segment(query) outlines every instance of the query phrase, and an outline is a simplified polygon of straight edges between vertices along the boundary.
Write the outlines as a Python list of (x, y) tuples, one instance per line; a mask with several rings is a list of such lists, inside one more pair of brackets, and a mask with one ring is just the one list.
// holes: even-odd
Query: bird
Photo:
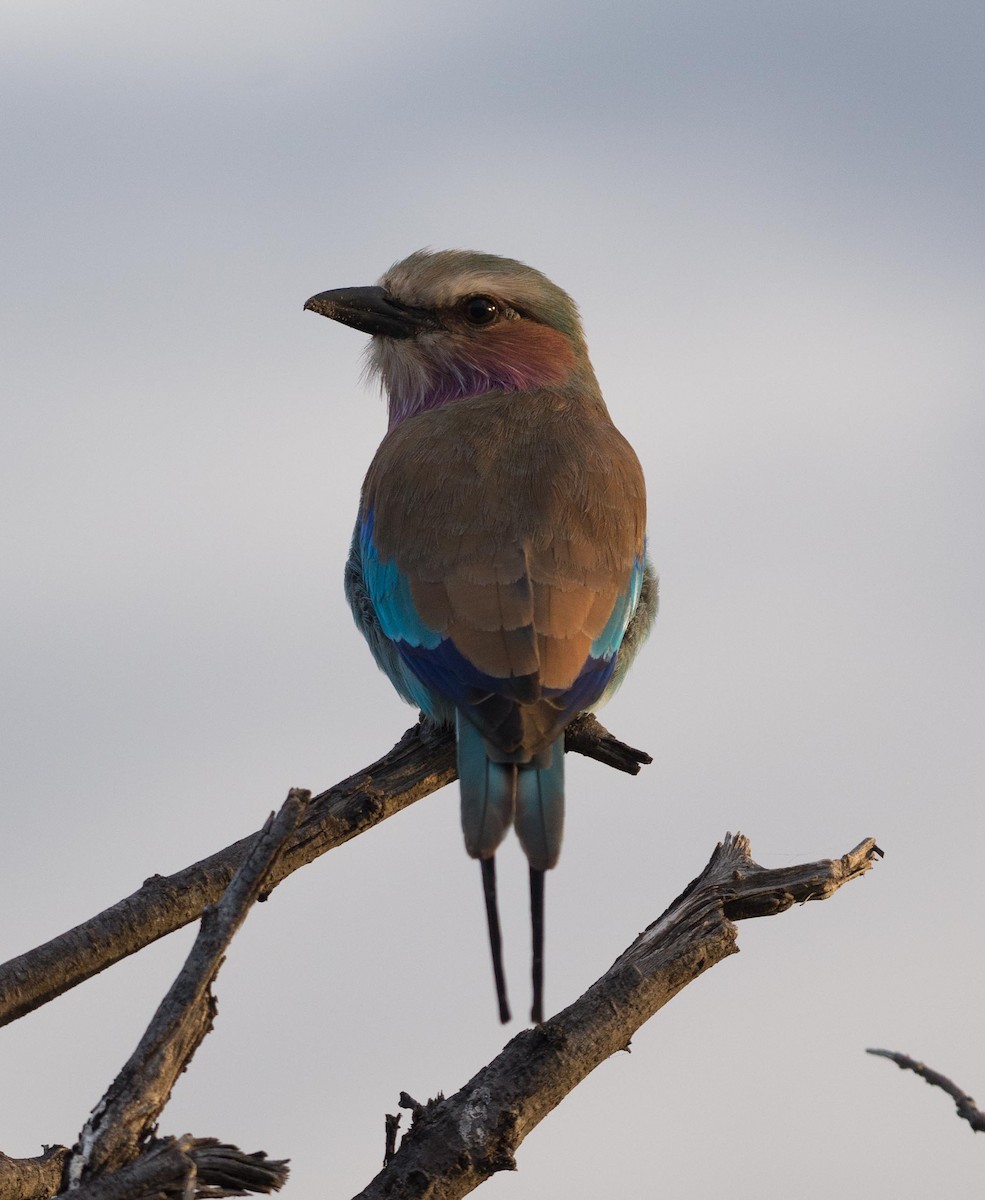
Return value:
[(326, 290), (307, 299), (304, 308), (370, 335), (366, 367), (387, 398), (388, 429), (365, 476), (345, 577), (345, 595), (373, 656), (400, 695), (436, 724), (455, 729), (463, 833), (468, 854), (480, 862), (499, 1018), (510, 1021), (496, 890), (495, 852), (512, 826), (528, 859), (532, 932), (532, 1023), (543, 1023), (544, 877), (560, 855), (564, 813), (564, 731), (576, 715), (597, 708), (618, 686), (652, 626), (658, 585), (646, 549), (646, 497), (643, 470), (633, 449), (611, 420), (591, 365), (578, 308), (568, 294), (543, 273), (514, 259), (477, 251), (424, 249), (391, 266), (375, 285)]

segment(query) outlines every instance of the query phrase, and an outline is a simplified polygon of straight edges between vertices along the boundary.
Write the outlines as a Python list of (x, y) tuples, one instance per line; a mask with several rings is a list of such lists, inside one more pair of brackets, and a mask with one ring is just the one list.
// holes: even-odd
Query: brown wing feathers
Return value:
[[(421, 415), (397, 427), (382, 444), (365, 482), (364, 505), (374, 511), (378, 552), (408, 577), (414, 604), (426, 624), (451, 639), (462, 654), (484, 673), (503, 680), (523, 678), (527, 705), (536, 700), (541, 688), (565, 689), (575, 681), (628, 579), (643, 543), (643, 479), (634, 454), (597, 405), (573, 403), (568, 411), (537, 404), (534, 397), (500, 397), (464, 402)], [(556, 736), (557, 704), (541, 701), (525, 714), (514, 714), (509, 742), (519, 734), (525, 744)]]

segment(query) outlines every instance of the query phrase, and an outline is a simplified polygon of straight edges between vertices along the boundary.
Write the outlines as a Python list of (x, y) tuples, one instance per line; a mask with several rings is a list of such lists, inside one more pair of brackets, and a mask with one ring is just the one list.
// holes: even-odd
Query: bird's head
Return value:
[(372, 335), (368, 356), (368, 371), (379, 378), (388, 397), (391, 428), (408, 417), (450, 402), (495, 392), (522, 392), (543, 389), (562, 389), (574, 382), (594, 382), (576, 306), (569, 296), (540, 272), (517, 261), (485, 253), (456, 250), (432, 252), (421, 249), (389, 269), (374, 287), (341, 288), (311, 296), (304, 307)]

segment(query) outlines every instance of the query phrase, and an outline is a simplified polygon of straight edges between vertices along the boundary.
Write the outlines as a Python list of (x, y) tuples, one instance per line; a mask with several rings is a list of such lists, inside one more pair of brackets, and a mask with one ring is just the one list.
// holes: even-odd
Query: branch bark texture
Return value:
[[(199, 918), (206, 906), (217, 902), (260, 835), (255, 833), (171, 876), (151, 876), (137, 892), (47, 943), (0, 965), (0, 1025), (10, 1023), (156, 940)], [(313, 798), (264, 886), (268, 893), (294, 871), (456, 779), (454, 735), (436, 730), (423, 720), (409, 730), (386, 756)], [(634, 775), (650, 757), (613, 737), (591, 716), (583, 716), (569, 726), (565, 747)]]
[(216, 1009), (211, 987), (230, 943), (262, 889), (311, 794), (294, 788), (278, 813), (270, 817), (218, 905), (206, 910), (195, 942), (180, 973), (159, 1007), (137, 1048), (88, 1119), (66, 1173), (71, 1187), (77, 1188), (86, 1181), (119, 1172), (139, 1158), (150, 1143), (152, 1131), (179, 1075), (186, 1069), (198, 1046), (211, 1029)]
[(623, 952), (608, 971), (574, 1004), (538, 1027), (524, 1030), (455, 1095), (421, 1105), (402, 1095), (401, 1104), (414, 1112), (413, 1124), (395, 1154), (357, 1200), (398, 1200), (418, 1196), (433, 1200), (458, 1200), (497, 1171), (515, 1169), (514, 1151), (530, 1131), (593, 1069), (618, 1050), (627, 1049), (636, 1030), (693, 979), (737, 950), (735, 920), (778, 913), (797, 903), (827, 898), (848, 881), (868, 871), (880, 851), (870, 838), (842, 857), (771, 872), (751, 861), (747, 839), (729, 835), (716, 849), (707, 867), (669, 908)]
[(212, 1138), (200, 1139), (186, 1136), (157, 1140), (134, 1162), (113, 1173), (88, 1182), (73, 1190), (74, 1200), (189, 1200), (193, 1197), (209, 1200), (278, 1190), (286, 1181), (288, 1171), (286, 1161), (268, 1159), (263, 1152), (248, 1154)]
[(34, 1158), (16, 1159), (0, 1153), (0, 1200), (33, 1200), (54, 1195), (60, 1188), (66, 1164), (71, 1153), (68, 1147), (60, 1146), (48, 1146), (42, 1155)]

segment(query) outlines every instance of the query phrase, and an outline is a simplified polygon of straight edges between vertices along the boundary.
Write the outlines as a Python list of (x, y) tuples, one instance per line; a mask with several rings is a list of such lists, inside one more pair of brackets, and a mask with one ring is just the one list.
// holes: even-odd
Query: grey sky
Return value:
[[(828, 1196), (832, 1176), (861, 1179), (874, 1198), (977, 1192), (982, 1150), (943, 1097), (862, 1054), (868, 1044), (902, 1049), (985, 1092), (980, 865), (982, 839), (985, 341), (984, 15), (980, 3), (548, 5), (233, 3), (147, 5), (7, 0), (0, 15), (2, 254), (0, 695), (4, 959), (256, 827), (294, 783), (319, 790), (378, 756), (414, 718), (374, 668), (341, 599), (341, 571), (362, 476), (385, 426), (382, 404), (359, 379), (362, 337), (300, 310), (314, 291), (371, 281), (420, 245), (473, 247), (529, 260), (577, 298), (609, 408), (645, 463), (663, 608), (651, 643), (604, 720), (657, 759), (637, 781), (572, 762), (566, 850), (548, 881), (547, 1005), (554, 1012), (581, 992), (700, 868), (724, 830), (741, 828), (766, 866), (838, 854), (874, 833), (888, 858), (834, 901), (740, 927), (741, 954), (691, 987), (526, 1140), (515, 1173), (484, 1185), (484, 1198), (671, 1192), (695, 1197)], [(396, 1095), (455, 1091), (504, 1043), (492, 1000), (477, 869), (463, 851), (451, 788), (293, 877), (246, 923), (219, 981), (220, 1019), (165, 1113), (164, 1130), (212, 1134), (294, 1159), (291, 1196), (351, 1195), (376, 1172)], [(0, 1033), (0, 1070), (21, 1083), (0, 1100), (0, 1149), (18, 1156), (71, 1137), (131, 1049), (186, 951), (186, 930)], [(524, 866), (514, 842), (501, 854), (508, 968), (519, 1003), (528, 970)]]

